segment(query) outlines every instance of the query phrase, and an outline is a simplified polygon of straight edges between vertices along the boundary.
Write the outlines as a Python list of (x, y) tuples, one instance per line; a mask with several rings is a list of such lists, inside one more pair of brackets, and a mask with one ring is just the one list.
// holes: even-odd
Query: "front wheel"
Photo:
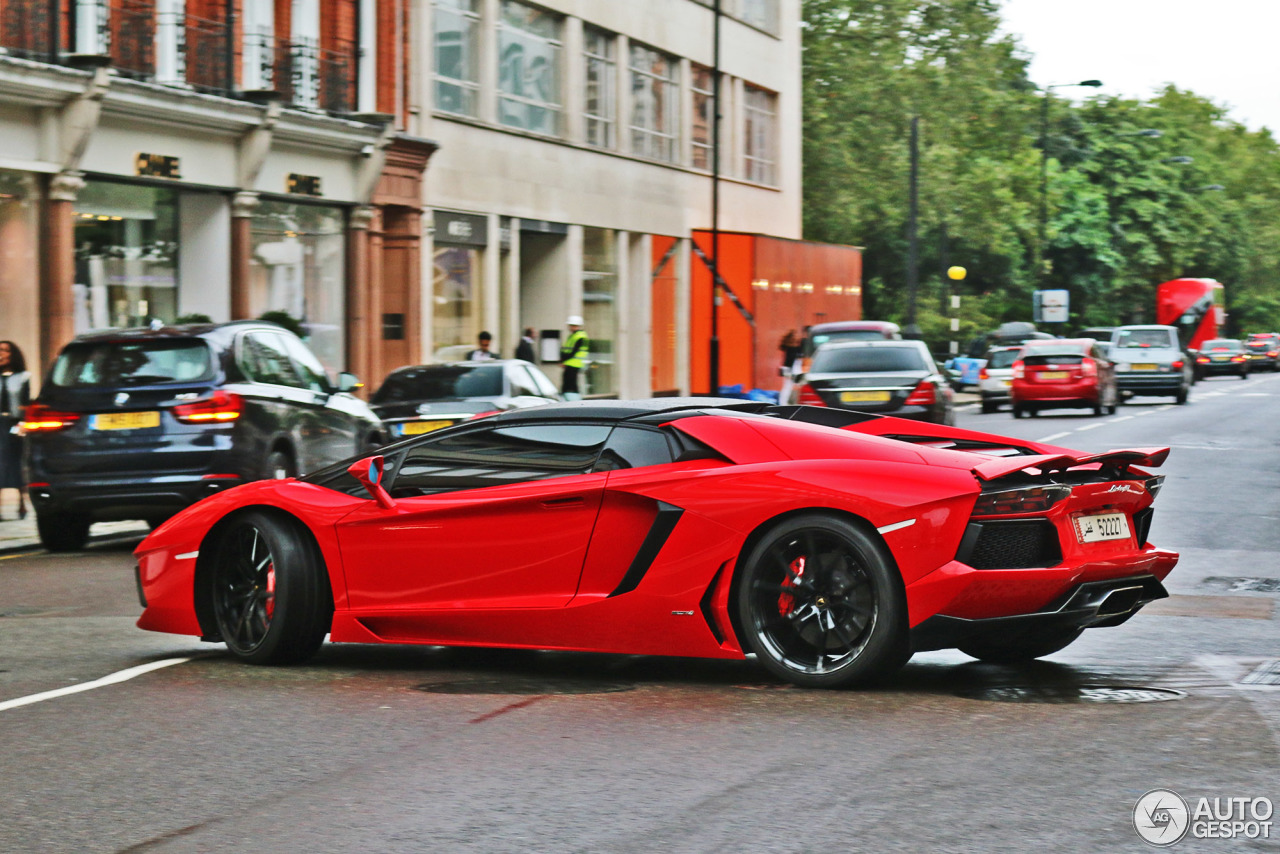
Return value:
[(800, 687), (839, 688), (873, 680), (897, 670), (909, 658), (905, 603), (896, 569), (880, 543), (848, 521), (820, 514), (805, 514), (780, 523), (753, 547), (745, 562), (736, 595), (737, 608), (747, 650), (755, 653), (761, 664), (773, 674)]
[(253, 664), (290, 664), (306, 660), (318, 650), (330, 627), (333, 607), (327, 574), (317, 548), (297, 522), (258, 512), (250, 512), (236, 518), (222, 534), (216, 547), (212, 577), (213, 610), (220, 636), (234, 656)]
[(1014, 664), (1026, 662), (1049, 655), (1063, 649), (1079, 637), (1084, 629), (1068, 628), (1042, 634), (1019, 634), (971, 639), (957, 646), (961, 652), (983, 661), (1002, 664)]

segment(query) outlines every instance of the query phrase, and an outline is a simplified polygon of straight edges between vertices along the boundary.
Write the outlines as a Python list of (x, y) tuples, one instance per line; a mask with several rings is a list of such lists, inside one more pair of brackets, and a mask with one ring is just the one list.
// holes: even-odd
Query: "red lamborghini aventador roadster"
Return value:
[(987, 661), (1028, 660), (1058, 651), (1089, 627), (1118, 625), (1165, 592), (1162, 583), (1178, 556), (1146, 542), (1160, 480), (1143, 469), (1161, 464), (1168, 449), (1121, 450), (1095, 455), (955, 428), (825, 408), (670, 398), (640, 401), (581, 402), (508, 412), (414, 438), (298, 479), (254, 482), (207, 498), (158, 527), (137, 549), (142, 629), (194, 635), (220, 643), (246, 662), (282, 665), (311, 657), (324, 641), (490, 646), (729, 658), (752, 655), (774, 675), (802, 686), (835, 687), (863, 682), (898, 669), (914, 651), (953, 647)]

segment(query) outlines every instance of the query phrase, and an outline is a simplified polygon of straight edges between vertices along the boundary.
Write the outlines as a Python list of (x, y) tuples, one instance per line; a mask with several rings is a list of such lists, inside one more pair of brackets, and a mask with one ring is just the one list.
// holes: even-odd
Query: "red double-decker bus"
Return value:
[(1179, 337), (1183, 347), (1198, 350), (1203, 341), (1219, 337), (1219, 329), (1225, 322), (1224, 286), (1214, 279), (1202, 278), (1181, 278), (1158, 284), (1156, 296), (1156, 322), (1162, 325), (1175, 326), (1179, 331)]

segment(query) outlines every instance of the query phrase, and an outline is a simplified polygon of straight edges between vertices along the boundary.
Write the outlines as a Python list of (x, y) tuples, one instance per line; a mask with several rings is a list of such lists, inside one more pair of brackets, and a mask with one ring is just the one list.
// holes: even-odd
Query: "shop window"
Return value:
[(336, 373), (345, 366), (345, 294), (346, 259), (345, 217), (343, 208), (263, 200), (252, 218), (252, 246), (249, 297), (251, 315), (256, 317), (267, 311), (283, 311), (300, 322), (307, 343), (328, 371)]
[(769, 185), (776, 185), (775, 163), (776, 153), (776, 94), (748, 84), (745, 88), (744, 167), (744, 176), (747, 180)]
[(499, 119), (502, 124), (533, 132), (553, 135), (559, 132), (560, 98), (560, 31), (562, 19), (558, 16), (513, 0), (503, 0), (501, 21), (498, 32), (499, 70)]
[(630, 71), (632, 102), (632, 112), (630, 125), (632, 154), (668, 162), (674, 162), (678, 129), (678, 63), (675, 57), (638, 44), (632, 44), (630, 52)]
[(74, 291), (74, 326), (77, 333), (97, 328), (142, 326), (156, 319), (170, 323), (178, 315), (178, 192), (165, 188), (90, 180), (80, 193), (74, 208), (75, 270)]
[[(462, 348), (473, 349), (479, 332), (479, 311), (478, 298), (481, 285), (480, 252), (473, 248), (437, 244), (434, 255), (433, 297), (434, 301), (433, 322), (433, 342), (439, 358), (460, 358), (465, 354)], [(458, 351), (440, 356), (440, 349), (452, 347)]]
[(708, 170), (712, 168), (714, 78), (712, 69), (694, 63), (691, 73), (691, 83), (693, 110), (690, 132), (692, 151), (692, 159), (691, 164), (694, 168)]
[(617, 308), (617, 237), (615, 231), (588, 227), (583, 230), (583, 295), (585, 328), (590, 338), (590, 365), (586, 373), (586, 386), (583, 393), (595, 395), (612, 394), (617, 391), (614, 359), (618, 325)]
[(478, 115), (480, 17), (478, 0), (436, 0), (434, 19), (435, 106), (438, 110), (470, 116)]
[(616, 80), (615, 37), (610, 33), (590, 27), (584, 27), (585, 88), (584, 97), (585, 140), (588, 145), (612, 149), (615, 145), (616, 109)]

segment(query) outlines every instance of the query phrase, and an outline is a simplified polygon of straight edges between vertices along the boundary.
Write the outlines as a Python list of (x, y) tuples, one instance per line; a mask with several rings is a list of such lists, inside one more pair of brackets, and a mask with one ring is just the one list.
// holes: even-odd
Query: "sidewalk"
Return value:
[[(0, 553), (6, 553), (42, 550), (37, 530), (34, 512), (28, 502), (28, 516), (19, 521), (16, 492), (6, 489), (4, 499), (0, 507)], [(125, 534), (141, 536), (146, 534), (149, 529), (145, 522), (139, 521), (96, 522), (90, 529), (90, 542)]]

